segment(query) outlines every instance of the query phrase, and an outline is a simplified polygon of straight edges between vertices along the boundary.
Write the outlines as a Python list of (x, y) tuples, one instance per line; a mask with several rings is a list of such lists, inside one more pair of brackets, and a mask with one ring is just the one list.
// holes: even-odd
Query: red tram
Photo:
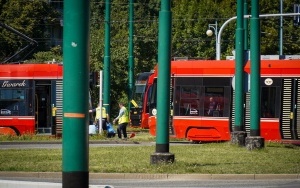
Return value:
[[(169, 129), (171, 137), (182, 138), (197, 142), (202, 141), (225, 141), (230, 140), (230, 136), (233, 129), (235, 116), (234, 111), (235, 92), (232, 86), (232, 82), (235, 72), (235, 62), (231, 60), (223, 60), (219, 61), (211, 60), (190, 60), (186, 61), (171, 61), (171, 85), (170, 89), (171, 97), (171, 112)], [(300, 60), (261, 60), (261, 94), (260, 135), (267, 140), (293, 140), (300, 141), (300, 101)], [(145, 117), (149, 116), (148, 123), (150, 134), (156, 135), (156, 116), (157, 94), (157, 69), (156, 72), (149, 77), (149, 84), (146, 89), (143, 105), (142, 116)], [(244, 123), (247, 134), (250, 135), (250, 92), (246, 90), (244, 100)], [(214, 99), (218, 107), (214, 109), (213, 113), (208, 113), (209, 109), (209, 103), (210, 97)], [(250, 74), (250, 62), (246, 63), (244, 71)]]
[(152, 83), (149, 83), (149, 77), (154, 73), (152, 72), (142, 72), (144, 73), (139, 73), (136, 78), (135, 85), (135, 89), (133, 98), (135, 103), (135, 104), (130, 110), (130, 122), (131, 126), (136, 127), (145, 128), (149, 128), (148, 125), (148, 121), (149, 113), (145, 113), (144, 108), (143, 100), (146, 92), (147, 86)]
[(8, 128), (17, 135), (27, 133), (50, 134), (61, 135), (62, 125), (62, 89), (63, 66), (60, 64), (4, 64), (0, 66), (0, 131), (7, 131)]

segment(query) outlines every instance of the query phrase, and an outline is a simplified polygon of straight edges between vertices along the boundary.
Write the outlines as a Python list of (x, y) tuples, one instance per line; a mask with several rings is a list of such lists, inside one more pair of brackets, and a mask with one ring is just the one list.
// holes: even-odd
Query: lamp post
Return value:
[[(217, 38), (217, 46), (216, 55), (217, 53), (216, 58), (217, 56), (216, 60), (220, 60), (221, 56), (221, 35), (226, 25), (230, 24), (228, 23), (236, 19), (238, 18), (235, 16), (234, 16), (223, 23), (219, 30)], [(259, 15), (260, 19), (262, 17), (270, 17), (287, 16), (300, 16), (300, 13), (283, 13), (281, 14), (267, 14)], [(244, 15), (244, 18), (251, 18), (251, 15)]]
[[(217, 53), (218, 49), (217, 46), (218, 32), (218, 25), (216, 20), (215, 24), (209, 24), (209, 28), (206, 32), (207, 36), (209, 36), (209, 37), (213, 35), (214, 32), (215, 36), (216, 50), (216, 59), (217, 61), (217, 57), (218, 51)], [(212, 28), (213, 30), (213, 31), (211, 30)]]

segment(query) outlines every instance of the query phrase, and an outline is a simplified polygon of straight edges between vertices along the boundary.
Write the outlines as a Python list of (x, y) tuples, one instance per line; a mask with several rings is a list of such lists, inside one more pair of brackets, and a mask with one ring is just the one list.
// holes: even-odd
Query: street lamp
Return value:
[[(219, 30), (217, 38), (217, 42), (215, 43), (217, 43), (216, 56), (217, 57), (216, 60), (220, 60), (221, 58), (221, 35), (226, 25), (230, 24), (228, 23), (230, 22), (238, 18), (236, 17), (238, 16), (233, 16), (235, 17), (232, 17), (223, 23)], [(266, 17), (270, 17), (287, 16), (300, 16), (300, 13), (283, 13), (281, 14), (267, 14), (259, 15), (260, 18)], [(244, 18), (249, 18), (252, 16), (250, 15), (244, 15)]]
[[(215, 38), (216, 47), (216, 59), (217, 61), (217, 57), (218, 51), (217, 53), (218, 49), (217, 46), (218, 32), (218, 25), (216, 20), (215, 24), (209, 24), (209, 28), (206, 32), (207, 36), (209, 36), (209, 37), (213, 35), (214, 32), (215, 35), (216, 40)], [(213, 31), (211, 30), (212, 28), (213, 30)]]

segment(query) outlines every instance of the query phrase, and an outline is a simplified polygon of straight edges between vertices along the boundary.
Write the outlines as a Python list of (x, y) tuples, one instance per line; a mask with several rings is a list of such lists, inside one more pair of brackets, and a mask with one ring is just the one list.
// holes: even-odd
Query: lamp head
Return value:
[(209, 37), (213, 35), (213, 31), (209, 29), (209, 30), (206, 31), (207, 36), (209, 36)]

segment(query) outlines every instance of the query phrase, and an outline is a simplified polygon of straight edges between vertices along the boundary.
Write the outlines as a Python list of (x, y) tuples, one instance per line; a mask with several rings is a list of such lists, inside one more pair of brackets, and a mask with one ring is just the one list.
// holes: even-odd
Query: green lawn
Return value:
[[(171, 164), (150, 165), (150, 157), (155, 151), (155, 146), (133, 146), (103, 147), (89, 147), (89, 172), (114, 173), (165, 173), (178, 174), (191, 173), (214, 174), (300, 174), (300, 146), (286, 145), (275, 143), (265, 143), (265, 148), (261, 149), (257, 149), (249, 151), (245, 147), (241, 147), (227, 143), (194, 144), (178, 145), (170, 145), (170, 152), (175, 155), (175, 162)], [(0, 171), (19, 171), (42, 172), (62, 172), (62, 149), (23, 149), (19, 150), (13, 149), (0, 150)]]

